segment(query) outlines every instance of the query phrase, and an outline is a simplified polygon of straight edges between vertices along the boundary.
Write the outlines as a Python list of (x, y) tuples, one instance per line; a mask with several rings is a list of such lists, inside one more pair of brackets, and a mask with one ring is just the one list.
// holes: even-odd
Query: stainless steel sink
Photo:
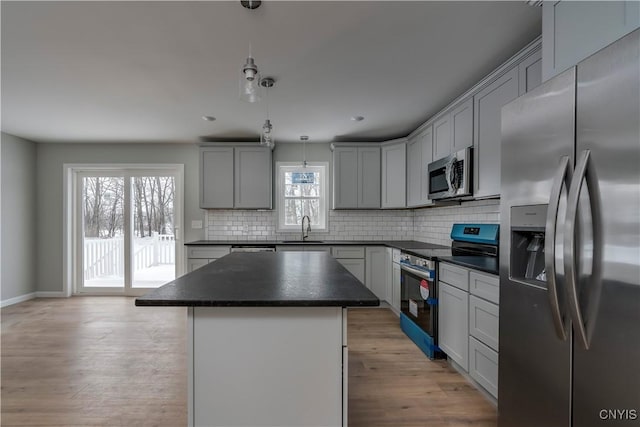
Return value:
[(300, 244), (313, 244), (324, 243), (324, 241), (320, 240), (304, 240), (306, 241), (298, 240), (285, 240), (281, 242), (284, 244), (289, 244), (293, 243)]

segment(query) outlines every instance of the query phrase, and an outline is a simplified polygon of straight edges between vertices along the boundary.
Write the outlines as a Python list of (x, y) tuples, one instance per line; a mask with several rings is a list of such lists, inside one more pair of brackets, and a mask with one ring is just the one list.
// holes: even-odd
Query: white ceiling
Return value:
[[(270, 116), (274, 126), (276, 141), (297, 141), (302, 134), (310, 135), (310, 141), (363, 140), (379, 141), (406, 135), (541, 33), (541, 8), (529, 7), (524, 1), (504, 2), (310, 2), (265, 2), (254, 12), (241, 7), (240, 2), (12, 2), (1, 2), (1, 83), (2, 131), (40, 142), (196, 142), (203, 140), (256, 140), (265, 116), (265, 103), (251, 104), (238, 100), (238, 76), (251, 44), (256, 63), (264, 76), (272, 76), (278, 81), (269, 94)], [(216, 116), (216, 122), (203, 122), (202, 115)], [(349, 120), (355, 114), (366, 117), (361, 123)]]

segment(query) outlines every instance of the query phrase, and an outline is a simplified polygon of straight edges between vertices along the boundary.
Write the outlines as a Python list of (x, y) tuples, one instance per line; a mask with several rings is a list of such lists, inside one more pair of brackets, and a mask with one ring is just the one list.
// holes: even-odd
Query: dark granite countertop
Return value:
[(498, 263), (498, 259), (493, 257), (475, 256), (443, 256), (438, 258), (439, 261), (446, 262), (481, 271), (491, 274), (497, 275), (499, 274)]
[(136, 299), (135, 304), (139, 306), (277, 306), (281, 307), (306, 306), (377, 306), (381, 303), (378, 298), (332, 257), (328, 253), (316, 252), (259, 252), (257, 253), (233, 253), (183, 276)]
[(451, 249), (447, 246), (424, 242), (409, 240), (411, 241), (399, 240), (382, 240), (368, 241), (346, 240), (313, 240), (304, 242), (300, 240), (293, 241), (271, 240), (250, 240), (240, 241), (218, 240), (200, 240), (186, 243), (185, 246), (204, 246), (208, 245), (217, 246), (289, 246), (302, 245), (335, 246), (385, 246), (407, 251), (418, 249), (424, 250), (437, 249)]

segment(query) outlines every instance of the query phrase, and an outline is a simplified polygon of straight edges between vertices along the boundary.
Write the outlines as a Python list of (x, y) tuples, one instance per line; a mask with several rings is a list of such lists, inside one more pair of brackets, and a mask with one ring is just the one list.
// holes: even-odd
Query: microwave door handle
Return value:
[(563, 186), (567, 185), (570, 179), (569, 156), (563, 156), (554, 178), (548, 207), (545, 231), (545, 265), (547, 276), (547, 290), (554, 328), (559, 339), (563, 341), (567, 340), (567, 334), (565, 330), (565, 320), (560, 308), (558, 289), (558, 273), (556, 269), (556, 255), (555, 246), (557, 222), (557, 218), (562, 190)]
[[(583, 151), (572, 181), (567, 202), (566, 233), (564, 237), (564, 263), (567, 280), (567, 293), (570, 312), (577, 337), (584, 350), (588, 350), (590, 346), (584, 317), (580, 307), (577, 286), (578, 277), (575, 233), (577, 232), (577, 214), (583, 182), (586, 181), (589, 196), (593, 237), (593, 252), (592, 256), (593, 262), (589, 286), (594, 288), (588, 291), (601, 289), (601, 259), (602, 243), (600, 209), (600, 200), (598, 184), (590, 154), (590, 150)], [(594, 319), (587, 319), (593, 328)], [(595, 298), (596, 305), (599, 298)]]

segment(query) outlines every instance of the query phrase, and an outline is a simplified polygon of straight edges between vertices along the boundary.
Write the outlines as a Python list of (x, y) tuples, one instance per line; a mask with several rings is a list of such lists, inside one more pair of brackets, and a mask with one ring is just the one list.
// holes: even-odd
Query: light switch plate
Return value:
[(194, 229), (202, 229), (203, 227), (203, 221), (201, 220), (192, 220), (191, 223), (191, 228)]

